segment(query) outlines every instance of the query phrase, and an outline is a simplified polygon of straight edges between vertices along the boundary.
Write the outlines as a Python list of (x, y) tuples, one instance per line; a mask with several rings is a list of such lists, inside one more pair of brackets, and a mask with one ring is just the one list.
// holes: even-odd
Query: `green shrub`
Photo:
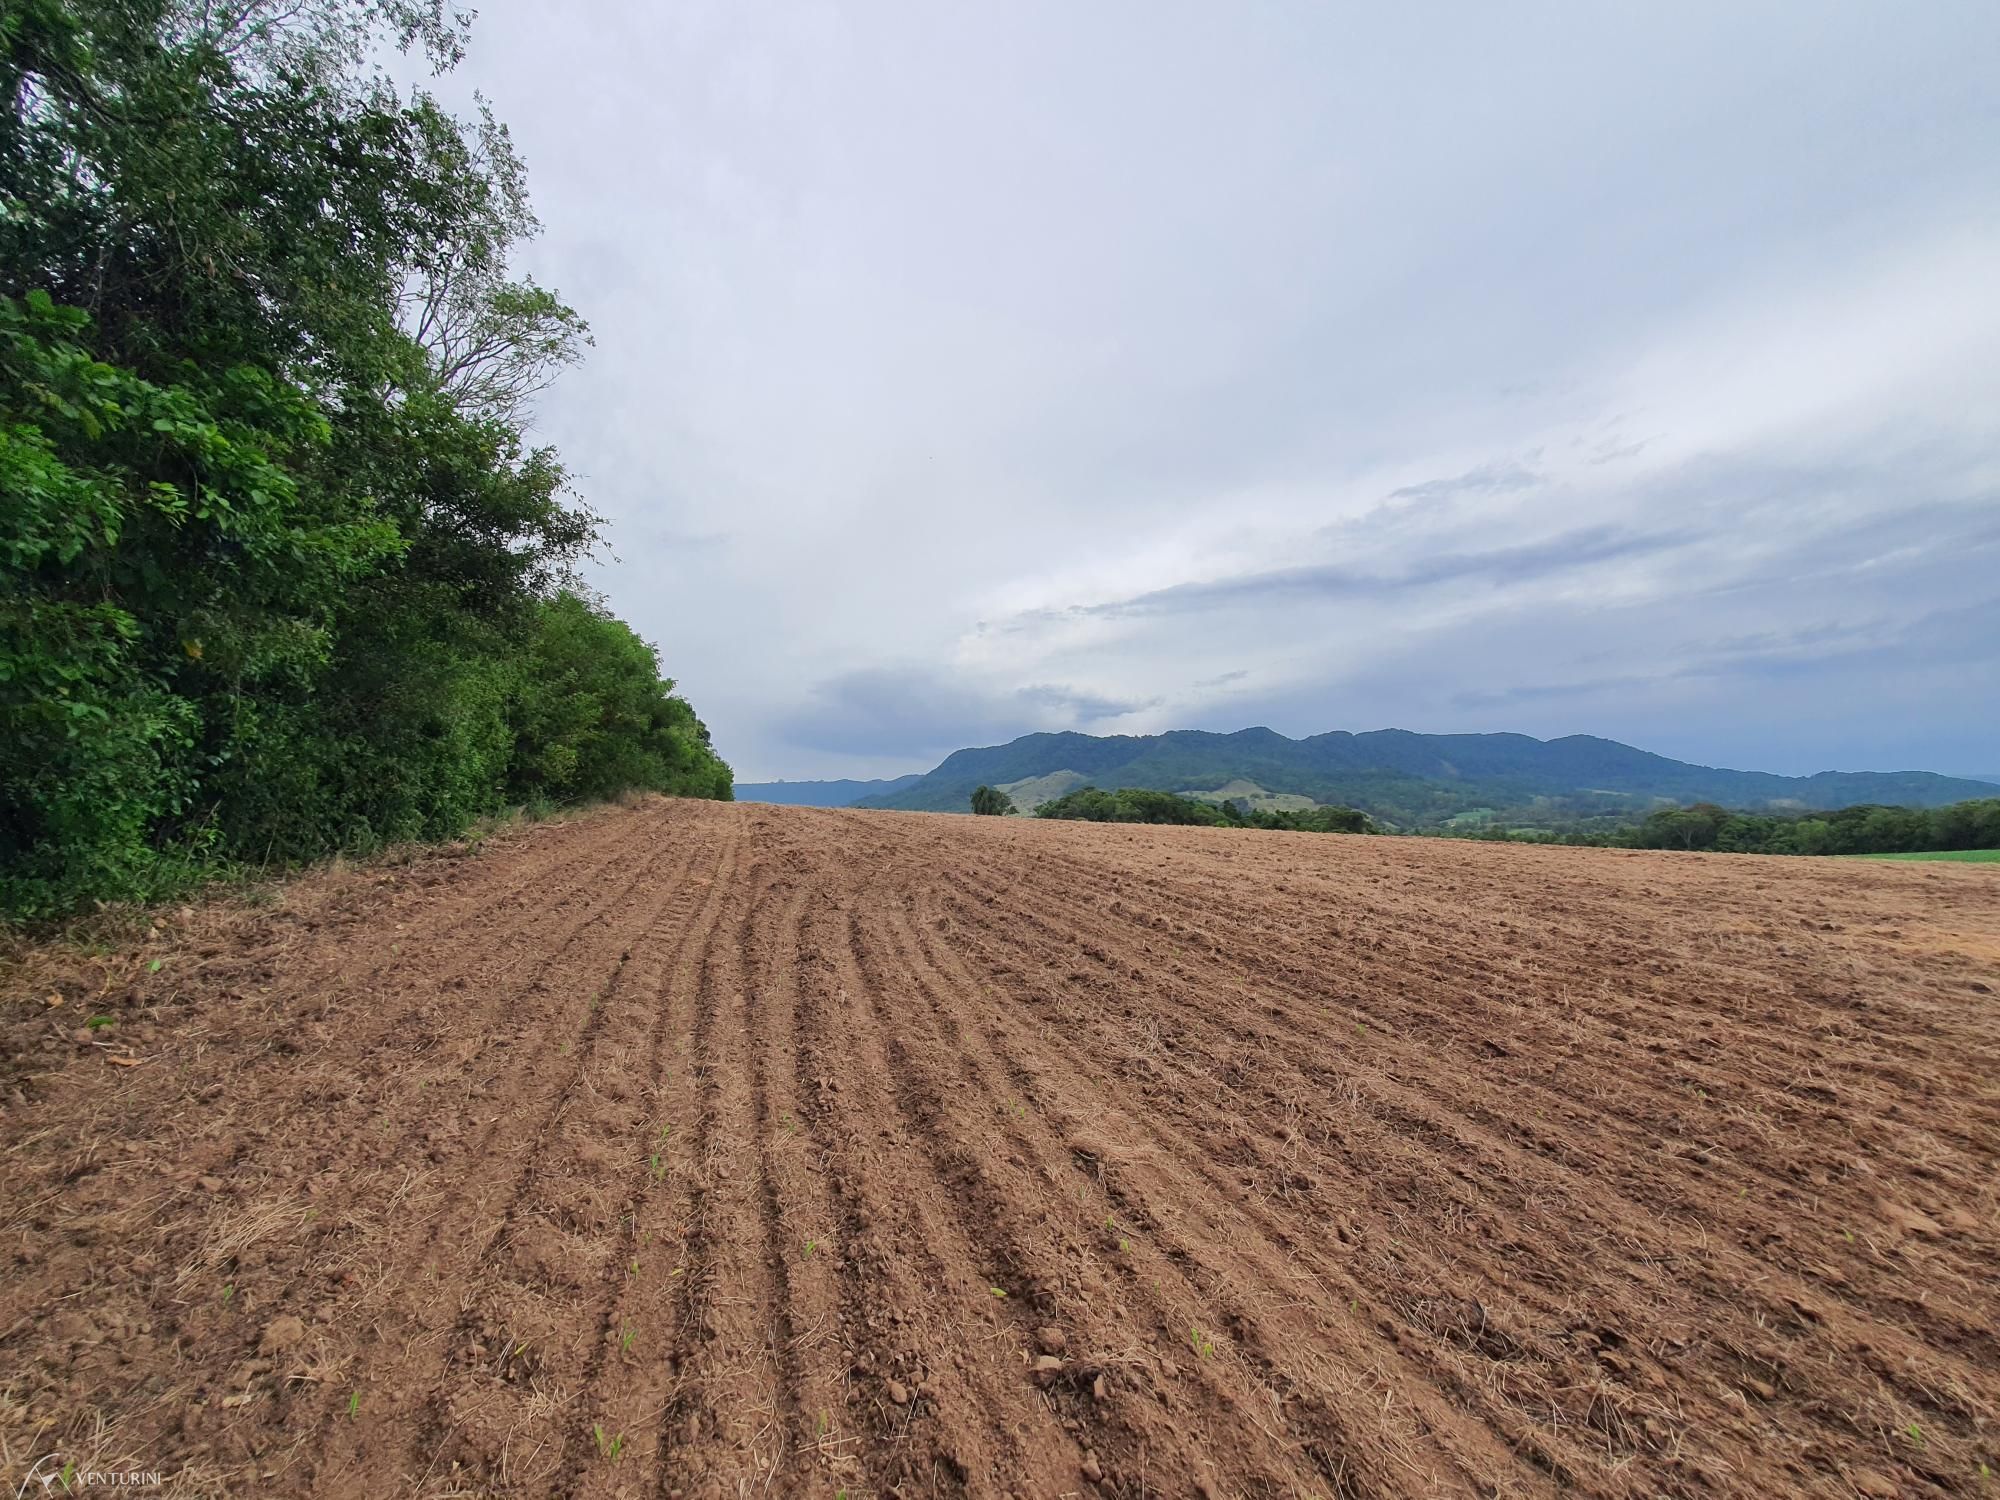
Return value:
[(578, 354), (586, 329), (552, 292), (506, 276), (508, 249), (534, 232), (520, 164), (495, 121), (457, 121), (421, 92), (402, 98), (367, 74), (372, 25), (394, 14), (447, 63), (462, 38), (413, 9), (312, 0), (279, 12), (116, 0), (99, 6), (26, 5), (0, 25), (9, 112), (0, 123), (0, 259), (20, 297), (0, 297), (0, 914), (47, 917), (95, 900), (155, 899), (218, 869), (450, 836), (508, 803), (599, 799), (632, 788), (728, 797), (732, 778), (646, 644), (573, 588), (599, 530), (552, 452), (529, 445), (518, 423), (524, 399)]
[(972, 812), (977, 815), (1009, 815), (1016, 811), (1015, 805), (1007, 794), (991, 786), (981, 785), (972, 792), (970, 802)]

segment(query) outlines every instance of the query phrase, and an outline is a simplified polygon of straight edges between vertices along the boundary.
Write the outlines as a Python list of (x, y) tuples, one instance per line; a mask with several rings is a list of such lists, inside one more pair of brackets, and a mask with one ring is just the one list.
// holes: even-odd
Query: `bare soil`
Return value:
[(652, 800), (396, 866), (325, 872), (281, 887), (266, 907), (220, 898), (92, 954), (72, 944), (18, 950), (0, 992), (0, 1495), (38, 1460), (160, 1472), (166, 1493), (347, 1496), (1090, 1495), (1994, 1495), (2000, 1445), (2000, 881), (1980, 867), (1499, 847), (1459, 842), (1066, 824)]

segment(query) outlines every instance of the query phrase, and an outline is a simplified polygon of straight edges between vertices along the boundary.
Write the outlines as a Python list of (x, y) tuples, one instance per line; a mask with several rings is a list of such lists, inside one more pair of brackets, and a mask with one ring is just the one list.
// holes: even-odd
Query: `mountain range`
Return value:
[(780, 781), (761, 783), (735, 783), (734, 793), (737, 800), (802, 806), (841, 807), (853, 805), (867, 798), (892, 795), (909, 787), (922, 779), (922, 773), (911, 773), (896, 778), (869, 780)]
[(972, 790), (982, 784), (1019, 789), (1022, 809), (1075, 786), (1140, 787), (1198, 795), (1242, 797), (1254, 804), (1338, 803), (1358, 807), (1394, 827), (1425, 827), (1501, 815), (1553, 818), (1641, 814), (1663, 804), (1708, 801), (1735, 808), (1823, 810), (1863, 803), (1927, 806), (2000, 795), (2000, 785), (1926, 772), (1825, 772), (1799, 777), (1692, 765), (1599, 737), (1571, 736), (1545, 741), (1518, 734), (1422, 734), (1394, 729), (1359, 733), (1336, 731), (1294, 740), (1261, 726), (1228, 734), (1178, 730), (1151, 736), (1092, 736), (1073, 732), (1028, 734), (1003, 745), (959, 750), (922, 776), (901, 778), (841, 802), (833, 789), (869, 785), (854, 782), (749, 784), (737, 788), (739, 799), (806, 801), (806, 788), (828, 789), (814, 804), (964, 812)]

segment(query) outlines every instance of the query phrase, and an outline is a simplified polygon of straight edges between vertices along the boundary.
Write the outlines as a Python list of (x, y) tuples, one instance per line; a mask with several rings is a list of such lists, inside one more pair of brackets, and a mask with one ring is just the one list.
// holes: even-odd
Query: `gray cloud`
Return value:
[(1040, 684), (1019, 689), (1013, 696), (1021, 702), (1068, 716), (1085, 723), (1125, 716), (1154, 706), (1161, 700), (1123, 700), (1059, 685)]
[(781, 722), (780, 734), (803, 750), (841, 755), (889, 755), (907, 764), (929, 763), (964, 745), (991, 743), (1035, 729), (1084, 729), (1149, 706), (1052, 684), (988, 691), (928, 666), (905, 666), (861, 668), (813, 686), (804, 705)]
[[(2000, 689), (1991, 643), (2000, 637), (2000, 596), (1967, 608), (1932, 612), (1898, 628), (1875, 624), (1855, 629), (1832, 623), (1751, 645), (1725, 642), (1685, 660), (1667, 660), (1651, 673), (1511, 685), (1496, 691), (1466, 691), (1454, 700), (1458, 707), (1476, 713), (1566, 711), (1607, 706), (1634, 728), (1627, 734), (1663, 752), (1699, 760), (1699, 741), (1665, 723), (1660, 705), (1758, 701), (1766, 708), (1752, 727), (1755, 762), (1793, 775), (1823, 769), (1934, 769), (1977, 776), (1992, 755), (1991, 695)], [(1787, 726), (1841, 725), (1856, 697), (1873, 715), (1866, 729), (1846, 723), (1832, 752), (1817, 744), (1802, 753)], [(1920, 719), (1911, 708), (1930, 708)]]
[(1599, 447), (1589, 457), (1588, 462), (1595, 467), (1637, 457), (1645, 451), (1647, 444), (1644, 440), (1606, 444)]
[(1520, 464), (1506, 461), (1496, 461), (1473, 468), (1453, 477), (1435, 479), (1391, 490), (1389, 498), (1422, 502), (1461, 496), (1498, 495), (1530, 488), (1544, 481), (1540, 475)]
[(545, 234), (524, 269), (565, 291), (594, 324), (597, 346), (543, 401), (541, 423), (611, 527), (615, 550), (593, 582), (651, 640), (744, 777), (896, 773), (962, 744), (1047, 727), (1407, 727), (1604, 733), (1702, 761), (1801, 770), (1873, 759), (1991, 771), (2000, 732), (1999, 652), (1982, 655), (2000, 504), (2000, 203), (1986, 62), (2000, 43), (2000, 7), (1950, 0), (1897, 12), (1807, 4), (1572, 7), (1554, 30), (1497, 7), (1455, 12), (1449, 47), (1423, 10), (1284, 1), (1233, 10), (1101, 4), (636, 7), (487, 0), (449, 97), (489, 94), (527, 157)]
[(1123, 616), (1189, 612), (1273, 602), (1304, 596), (1386, 595), (1470, 581), (1510, 586), (1615, 560), (1645, 556), (1683, 546), (1695, 539), (1691, 533), (1632, 534), (1610, 527), (1589, 527), (1534, 542), (1469, 553), (1446, 553), (1416, 557), (1397, 572), (1379, 572), (1332, 564), (1271, 570), (1201, 583), (1181, 584), (1128, 598), (1072, 607), (1067, 613), (1079, 616)]

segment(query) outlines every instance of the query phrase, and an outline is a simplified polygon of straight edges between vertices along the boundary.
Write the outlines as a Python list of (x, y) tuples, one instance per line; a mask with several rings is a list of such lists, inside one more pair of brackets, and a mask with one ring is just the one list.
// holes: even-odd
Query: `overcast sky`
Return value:
[(1572, 5), (1030, 3), (646, 4), (486, 0), (448, 99), (481, 90), (516, 133), (546, 230), (526, 264), (591, 319), (597, 347), (542, 403), (539, 422), (613, 526), (600, 587), (661, 652), (741, 778), (893, 774), (1038, 728), (1144, 733), (1172, 727), (1598, 733), (1699, 762), (1762, 769), (2000, 769), (2000, 4), (1959, 3)]

